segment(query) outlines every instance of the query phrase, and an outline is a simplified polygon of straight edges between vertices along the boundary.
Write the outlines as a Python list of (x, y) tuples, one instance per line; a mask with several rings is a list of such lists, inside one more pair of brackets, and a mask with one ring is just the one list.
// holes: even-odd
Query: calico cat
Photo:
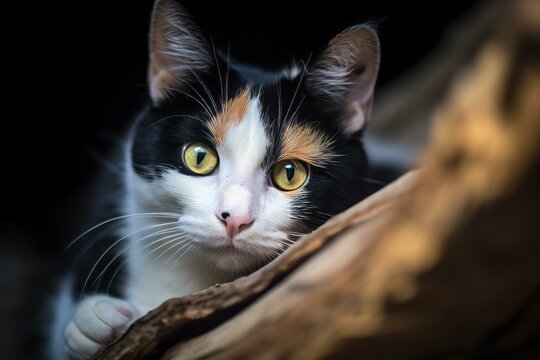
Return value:
[[(379, 63), (379, 48), (377, 34), (367, 25), (351, 27), (335, 37), (314, 61), (276, 74), (270, 74), (233, 63), (209, 44), (182, 6), (171, 0), (158, 0), (154, 6), (151, 23), (148, 104), (131, 127), (121, 155), (122, 171), (118, 178), (105, 181), (109, 193), (117, 182), (122, 191), (110, 197), (113, 203), (104, 207), (109, 218), (76, 240), (82, 244), (105, 224), (120, 223), (110, 240), (94, 258), (83, 252), (91, 267), (81, 266), (80, 272), (65, 276), (55, 304), (50, 353), (53, 358), (87, 359), (121, 335), (132, 322), (167, 299), (202, 290), (216, 283), (226, 282), (256, 269), (273, 259), (294, 242), (299, 235), (310, 232), (329, 218), (364, 198), (370, 191), (363, 180), (368, 164), (359, 138), (369, 118)], [(85, 293), (80, 301), (73, 301), (81, 292)], [(108, 273), (111, 281), (100, 281)], [(126, 273), (118, 277), (118, 268)]]

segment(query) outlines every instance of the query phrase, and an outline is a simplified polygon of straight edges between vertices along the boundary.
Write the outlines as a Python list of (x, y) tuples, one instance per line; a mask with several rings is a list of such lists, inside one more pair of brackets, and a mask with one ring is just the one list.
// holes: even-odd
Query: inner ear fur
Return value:
[(150, 95), (154, 104), (158, 104), (185, 81), (187, 81), (193, 77), (195, 72), (205, 71), (211, 67), (212, 61), (208, 44), (197, 25), (182, 6), (173, 0), (157, 0), (154, 5), (150, 27), (149, 48), (148, 82), (150, 87)]
[(347, 29), (331, 40), (327, 47), (309, 70), (306, 82), (311, 92), (328, 106), (343, 108), (343, 118), (340, 125), (345, 134), (353, 134), (364, 128), (370, 116), (373, 98), (373, 93), (378, 73), (380, 61), (380, 50), (378, 37), (374, 29), (367, 25), (359, 25)]

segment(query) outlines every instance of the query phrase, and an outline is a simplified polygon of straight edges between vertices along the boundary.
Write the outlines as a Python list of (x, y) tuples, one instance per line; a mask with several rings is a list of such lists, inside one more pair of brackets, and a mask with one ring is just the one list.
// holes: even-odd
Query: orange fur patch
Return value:
[(231, 127), (240, 123), (244, 117), (248, 107), (249, 102), (251, 98), (249, 88), (245, 88), (235, 97), (225, 103), (220, 113), (211, 120), (209, 124), (209, 128), (215, 139), (217, 144), (222, 143), (230, 127)]
[(329, 163), (335, 155), (330, 152), (330, 147), (333, 143), (327, 136), (310, 126), (306, 125), (288, 124), (282, 136), (282, 148), (279, 156), (279, 160), (296, 159), (303, 161), (314, 166), (321, 167)]

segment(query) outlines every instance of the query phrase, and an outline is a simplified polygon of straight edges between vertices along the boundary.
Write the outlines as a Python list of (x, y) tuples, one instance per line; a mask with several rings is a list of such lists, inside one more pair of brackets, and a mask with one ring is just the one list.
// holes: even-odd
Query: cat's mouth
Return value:
[(233, 244), (226, 244), (226, 245), (215, 250), (223, 254), (238, 255), (238, 254), (247, 255), (247, 253), (245, 250), (238, 247)]
[[(201, 244), (201, 251), (213, 257), (219, 257), (236, 258), (246, 260), (257, 260), (259, 261), (263, 258), (265, 258), (271, 253), (264, 250), (268, 250), (259, 245), (252, 244), (244, 238), (239, 239), (221, 238), (219, 242), (207, 243)], [(273, 249), (273, 253), (276, 255), (277, 249)]]
[(212, 244), (214, 245), (206, 244), (202, 244), (200, 249), (214, 254), (237, 255), (249, 255), (252, 253), (243, 246), (240, 246), (237, 241), (234, 241), (230, 239), (226, 239), (219, 244)]
[(263, 256), (264, 252), (260, 251), (251, 246), (232, 242), (228, 238), (228, 241), (221, 244), (206, 244), (201, 246), (199, 253), (204, 256), (218, 268), (229, 273), (238, 275), (250, 273), (273, 259), (269, 256)]

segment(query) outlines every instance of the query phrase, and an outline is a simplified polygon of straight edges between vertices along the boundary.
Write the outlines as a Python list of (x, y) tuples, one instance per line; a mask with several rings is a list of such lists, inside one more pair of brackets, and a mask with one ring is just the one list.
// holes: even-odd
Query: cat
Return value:
[[(94, 246), (89, 237), (106, 225), (118, 223), (110, 242), (98, 249), (96, 258), (85, 250), (77, 262), (83, 270), (64, 277), (54, 304), (49, 354), (52, 358), (88, 359), (121, 335), (132, 322), (167, 299), (202, 290), (214, 284), (230, 281), (269, 262), (293, 243), (299, 235), (311, 232), (330, 217), (344, 210), (368, 195), (370, 190), (362, 180), (367, 170), (367, 161), (360, 137), (369, 119), (380, 56), (376, 31), (366, 24), (352, 27), (337, 35), (315, 59), (276, 73), (268, 73), (232, 62), (229, 56), (216, 51), (181, 5), (172, 0), (157, 0), (154, 5), (151, 22), (148, 76), (148, 104), (132, 124), (119, 157), (123, 169), (116, 178), (104, 180), (105, 196), (111, 200), (103, 208), (109, 219), (92, 228), (75, 242)], [(92, 267), (82, 267), (83, 260), (88, 260)], [(113, 192), (116, 182), (122, 190)], [(81, 301), (72, 300), (83, 293)], [(119, 269), (126, 273), (118, 277)], [(103, 280), (108, 273), (110, 281)]]

